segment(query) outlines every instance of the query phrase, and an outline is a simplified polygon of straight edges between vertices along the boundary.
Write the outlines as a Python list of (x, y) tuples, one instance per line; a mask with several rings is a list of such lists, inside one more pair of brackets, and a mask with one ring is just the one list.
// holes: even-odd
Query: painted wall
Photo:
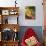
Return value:
[[(40, 0), (36, 1), (38, 0), (20, 0), (22, 1), (18, 0), (17, 1), (18, 4), (16, 5), (20, 7), (19, 12), (19, 16), (20, 14), (19, 18), (19, 22), (20, 26), (43, 26), (43, 9), (42, 2), (44, 1)], [(25, 11), (25, 6), (35, 6), (36, 8), (36, 19), (34, 20), (25, 20), (25, 14), (24, 9)], [(16, 0), (0, 0), (0, 6), (2, 7), (6, 6), (5, 7), (15, 6), (15, 5), (14, 1)], [(21, 18), (21, 19), (20, 20), (20, 18)]]

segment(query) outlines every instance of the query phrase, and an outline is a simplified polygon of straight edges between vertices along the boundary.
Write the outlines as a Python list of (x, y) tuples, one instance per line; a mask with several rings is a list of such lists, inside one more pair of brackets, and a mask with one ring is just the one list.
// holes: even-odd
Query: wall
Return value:
[[(19, 16), (20, 14), (19, 18), (19, 22), (20, 26), (43, 26), (43, 9), (42, 2), (44, 1), (40, 0), (36, 1), (38, 0), (20, 0), (22, 1), (18, 0), (17, 1), (18, 4), (16, 5), (20, 7), (19, 12)], [(34, 20), (25, 20), (25, 14), (24, 9), (25, 11), (25, 6), (35, 6), (36, 8), (36, 19)], [(6, 0), (0, 0), (0, 6), (2, 7), (6, 6), (5, 7), (15, 6), (15, 5), (14, 1), (16, 0), (8, 0), (10, 1)], [(20, 18), (21, 18), (21, 19), (20, 20)]]
[[(20, 22), (19, 24), (23, 26), (42, 26), (43, 24), (43, 11), (42, 0), (37, 0), (39, 1), (35, 0), (24, 0), (21, 5), (20, 11), (21, 9), (20, 14), (20, 18), (19, 17)], [(24, 12), (25, 6), (35, 6), (36, 8), (36, 20), (25, 20), (25, 16)], [(21, 21), (20, 19), (21, 18)], [(21, 24), (21, 22), (22, 22), (22, 23)]]

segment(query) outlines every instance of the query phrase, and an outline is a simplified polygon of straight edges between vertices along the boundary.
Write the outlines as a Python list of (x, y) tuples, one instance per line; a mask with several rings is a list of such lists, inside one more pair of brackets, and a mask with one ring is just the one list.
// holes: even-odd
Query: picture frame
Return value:
[(17, 15), (19, 13), (15, 10), (10, 10), (9, 13), (11, 15)]
[(14, 15), (14, 12), (12, 11), (10, 11), (10, 15)]
[(9, 15), (9, 10), (2, 10), (2, 15)]
[(26, 6), (25, 9), (25, 19), (35, 19), (36, 17), (36, 10), (35, 6)]

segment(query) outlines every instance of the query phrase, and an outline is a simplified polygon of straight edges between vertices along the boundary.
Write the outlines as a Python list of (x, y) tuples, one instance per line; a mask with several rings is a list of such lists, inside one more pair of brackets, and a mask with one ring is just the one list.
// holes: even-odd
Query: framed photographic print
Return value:
[(10, 15), (14, 15), (14, 10), (10, 10), (9, 13)]
[(9, 15), (9, 10), (2, 10), (2, 15)]
[(11, 10), (10, 15), (14, 15), (14, 11), (13, 13)]
[(35, 19), (36, 13), (36, 11), (35, 6), (26, 6), (25, 9), (25, 19)]
[(10, 15), (16, 15), (18, 12), (15, 10), (10, 10)]

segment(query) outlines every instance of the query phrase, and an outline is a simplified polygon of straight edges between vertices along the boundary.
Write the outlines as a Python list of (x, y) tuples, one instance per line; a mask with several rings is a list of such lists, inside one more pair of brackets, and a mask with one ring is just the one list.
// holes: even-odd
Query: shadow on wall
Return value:
[(42, 26), (21, 26), (20, 28), (19, 37), (20, 43), (22, 39), (24, 35), (24, 34), (28, 28), (31, 28), (35, 30), (33, 31), (35, 31), (40, 42), (43, 43), (43, 33)]

